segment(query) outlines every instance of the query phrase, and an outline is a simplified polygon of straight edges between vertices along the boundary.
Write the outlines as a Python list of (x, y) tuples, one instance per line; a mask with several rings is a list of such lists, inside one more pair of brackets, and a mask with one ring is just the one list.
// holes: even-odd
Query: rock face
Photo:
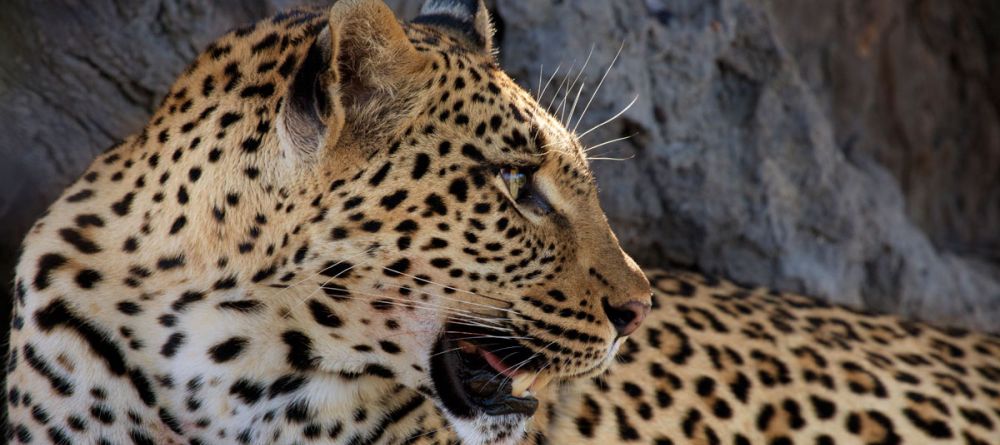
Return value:
[[(840, 2), (786, 0), (766, 3), (737, 0), (693, 2), (595, 0), (568, 2), (497, 2), (504, 32), (501, 50), (504, 67), (533, 89), (538, 87), (540, 64), (550, 72), (563, 63), (548, 90), (556, 90), (567, 77), (571, 84), (592, 47), (594, 52), (583, 76), (587, 93), (594, 89), (622, 42), (624, 48), (579, 128), (586, 129), (612, 116), (638, 96), (638, 101), (615, 121), (584, 137), (591, 146), (629, 135), (626, 141), (600, 147), (592, 152), (606, 210), (623, 243), (645, 264), (678, 263), (725, 275), (740, 281), (805, 292), (833, 301), (952, 324), (996, 329), (1000, 324), (1000, 285), (989, 267), (977, 268), (945, 249), (954, 241), (986, 246), (997, 239), (996, 223), (1000, 172), (996, 113), (990, 100), (961, 97), (966, 90), (988, 94), (986, 37), (935, 35), (942, 45), (970, 44), (962, 53), (983, 76), (977, 84), (963, 86), (965, 71), (953, 71), (947, 50), (927, 54), (928, 62), (895, 53), (893, 77), (887, 78), (875, 67), (854, 63), (855, 48), (821, 43), (855, 39), (853, 28), (817, 27), (831, 8), (859, 22), (869, 3), (887, 3), (900, 10), (888, 20), (912, 33), (970, 21), (954, 12), (935, 16), (948, 23), (924, 22), (902, 4), (935, 2), (853, 2), (854, 10)], [(878, 29), (894, 42), (882, 51), (920, 52), (927, 43), (892, 36), (892, 29)], [(930, 165), (915, 165), (913, 150), (928, 152)], [(951, 128), (974, 127), (964, 140)], [(895, 131), (903, 131), (910, 145), (898, 143)], [(953, 203), (957, 195), (965, 198), (965, 207)], [(980, 122), (960, 118), (979, 113)], [(562, 92), (553, 103), (560, 108)], [(600, 159), (630, 157), (624, 161)]]
[(850, 157), (870, 155), (893, 174), (904, 194), (908, 215), (943, 249), (1000, 261), (1000, 154), (1000, 132), (998, 112), (1000, 90), (1000, 3), (988, 0), (934, 1), (867, 1), (777, 0), (770, 3), (776, 30), (834, 130), (835, 143)]
[[(619, 118), (586, 134), (606, 210), (624, 245), (644, 264), (682, 264), (748, 282), (808, 293), (839, 302), (970, 327), (1000, 328), (1000, 284), (995, 267), (966, 255), (1000, 258), (1000, 156), (998, 32), (988, 26), (1000, 18), (1000, 8), (986, 0), (933, 0), (889, 2), (801, 0), (713, 0), (689, 2), (658, 0), (499, 0), (494, 5), (502, 65), (533, 92), (548, 84), (543, 100), (583, 132), (608, 119), (639, 97)], [(102, 148), (140, 128), (173, 79), (204, 45), (224, 31), (291, 5), (292, 0), (134, 2), (102, 0), (56, 7), (50, 2), (11, 0), (0, 19), (0, 217), (6, 230), (0, 237), (0, 278), (9, 283), (18, 245), (29, 225)], [(414, 16), (420, 0), (389, 1), (405, 18)], [(580, 100), (567, 86), (584, 84)], [(601, 90), (590, 96), (607, 71)], [(621, 47), (615, 66), (605, 71)]]

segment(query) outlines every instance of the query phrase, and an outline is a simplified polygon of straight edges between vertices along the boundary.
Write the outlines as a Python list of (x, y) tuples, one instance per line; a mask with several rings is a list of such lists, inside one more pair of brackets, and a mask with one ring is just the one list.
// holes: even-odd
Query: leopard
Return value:
[(196, 444), (404, 443), (434, 425), (454, 431), (464, 443), (513, 443), (521, 439), (546, 385), (600, 374), (651, 309), (651, 287), (641, 269), (622, 249), (605, 216), (581, 144), (564, 125), (502, 71), (496, 60), (490, 14), (481, 1), (428, 0), (414, 20), (403, 24), (382, 0), (340, 0), (327, 7), (293, 9), (232, 31), (213, 42), (181, 73), (143, 128), (100, 154), (28, 230), (16, 269), (6, 385), (6, 436), (13, 443)]
[(232, 32), (209, 46), (178, 80), (143, 131), (103, 153), (30, 230), (17, 271), (9, 358), (7, 439), (23, 443), (224, 443), (589, 444), (805, 444), (998, 443), (1000, 435), (1000, 337), (830, 305), (809, 297), (735, 283), (680, 268), (642, 270), (621, 248), (600, 207), (595, 181), (578, 138), (497, 66), (490, 15), (481, 1), (428, 0), (415, 20), (404, 24), (379, 0), (340, 0), (328, 9), (295, 9)]

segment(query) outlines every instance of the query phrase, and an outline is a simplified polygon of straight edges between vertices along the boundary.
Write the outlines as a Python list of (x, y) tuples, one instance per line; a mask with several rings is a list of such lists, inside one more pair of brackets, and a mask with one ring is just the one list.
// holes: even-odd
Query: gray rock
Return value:
[[(736, 0), (692, 2), (591, 0), (571, 2), (499, 2), (498, 7), (505, 31), (501, 49), (504, 66), (530, 88), (538, 88), (540, 63), (550, 71), (563, 62), (554, 84), (577, 75), (565, 65), (580, 65), (593, 46), (596, 63), (589, 65), (584, 75), (591, 91), (622, 42), (625, 48), (579, 128), (586, 129), (613, 115), (638, 94), (639, 100), (619, 119), (584, 138), (591, 145), (624, 136), (634, 136), (627, 141), (597, 149), (593, 164), (601, 185), (605, 208), (624, 245), (645, 264), (678, 263), (746, 282), (813, 294), (832, 301), (950, 324), (995, 329), (1000, 326), (1000, 283), (990, 267), (972, 268), (964, 259), (935, 247), (910, 215), (896, 178), (871, 156), (846, 154), (830, 115), (850, 116), (854, 108), (836, 91), (823, 90), (827, 84), (807, 82), (781, 36), (810, 34), (809, 24), (782, 23), (774, 18), (791, 1), (766, 3)], [(978, 220), (932, 205), (925, 213), (941, 213), (972, 227)], [(996, 182), (997, 177), (973, 171), (966, 182)], [(823, 29), (817, 39), (841, 37), (841, 28)], [(960, 147), (967, 156), (980, 151), (979, 146)], [(607, 156), (633, 158), (621, 162), (598, 160)], [(800, 7), (798, 17), (822, 14)], [(995, 237), (994, 224), (978, 230)], [(870, 122), (874, 133), (885, 128), (880, 122)], [(931, 113), (925, 120), (952, 118)], [(952, 85), (944, 81), (940, 88), (946, 92)], [(851, 73), (852, 65), (836, 68)], [(996, 201), (996, 188), (987, 195)]]

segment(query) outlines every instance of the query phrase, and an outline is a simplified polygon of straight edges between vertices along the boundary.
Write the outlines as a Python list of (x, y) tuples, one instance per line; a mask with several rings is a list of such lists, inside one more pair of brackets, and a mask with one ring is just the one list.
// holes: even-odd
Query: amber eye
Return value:
[(509, 192), (512, 199), (516, 202), (521, 201), (527, 191), (529, 183), (529, 179), (528, 172), (517, 167), (505, 167), (500, 169), (499, 175)]
[(503, 167), (498, 169), (498, 176), (501, 180), (508, 191), (511, 198), (515, 204), (517, 209), (522, 212), (529, 212), (536, 215), (546, 215), (552, 212), (552, 208), (545, 196), (536, 189), (533, 177), (533, 172), (537, 169), (530, 167)]

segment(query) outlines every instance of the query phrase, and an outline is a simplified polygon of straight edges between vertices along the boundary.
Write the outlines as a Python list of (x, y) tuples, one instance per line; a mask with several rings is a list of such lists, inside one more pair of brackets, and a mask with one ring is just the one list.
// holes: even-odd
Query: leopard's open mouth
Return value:
[(492, 416), (511, 415), (532, 416), (538, 407), (538, 400), (532, 397), (551, 381), (551, 375), (538, 372), (545, 369), (542, 357), (510, 338), (510, 334), (489, 329), (449, 323), (445, 332), (436, 343), (431, 358), (431, 375), (436, 392), (445, 408), (455, 417), (470, 418), (483, 414)]

